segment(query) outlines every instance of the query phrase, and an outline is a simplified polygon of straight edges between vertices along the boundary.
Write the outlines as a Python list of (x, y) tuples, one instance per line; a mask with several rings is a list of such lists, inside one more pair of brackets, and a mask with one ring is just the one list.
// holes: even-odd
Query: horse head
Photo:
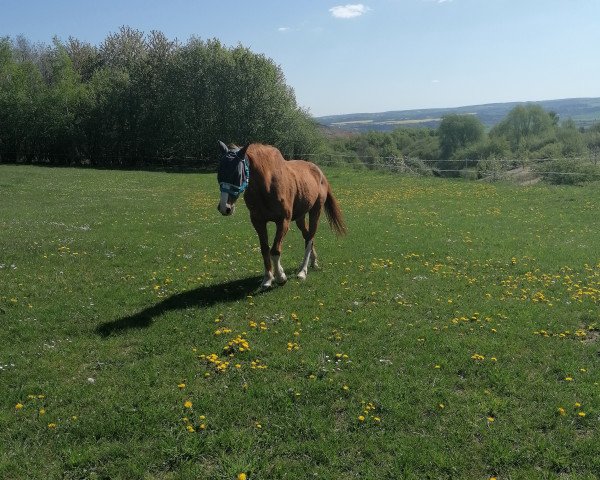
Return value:
[(236, 147), (231, 149), (221, 141), (219, 141), (220, 150), (222, 155), (219, 161), (217, 179), (219, 183), (221, 195), (219, 204), (217, 208), (221, 214), (227, 216), (233, 214), (235, 207), (235, 203), (243, 191), (247, 188), (249, 179), (249, 164), (246, 155), (246, 151), (250, 143), (241, 148)]

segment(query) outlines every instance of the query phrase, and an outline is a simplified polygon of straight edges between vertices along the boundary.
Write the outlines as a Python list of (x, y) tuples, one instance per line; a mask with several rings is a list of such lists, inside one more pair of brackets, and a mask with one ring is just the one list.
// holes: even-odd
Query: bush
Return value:
[(539, 173), (544, 181), (552, 184), (573, 185), (600, 179), (600, 167), (581, 159), (557, 159), (539, 163), (533, 170)]

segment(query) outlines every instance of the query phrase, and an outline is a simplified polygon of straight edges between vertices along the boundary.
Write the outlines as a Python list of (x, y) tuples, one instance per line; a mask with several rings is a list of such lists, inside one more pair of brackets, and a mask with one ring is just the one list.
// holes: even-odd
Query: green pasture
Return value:
[(300, 283), (293, 274), (303, 254), (303, 243), (295, 225), (286, 237), (282, 261), (290, 279), (286, 285), (264, 292), (257, 291), (263, 271), (258, 242), (242, 202), (234, 216), (226, 219), (217, 212), (218, 189), (215, 175), (0, 166), (0, 479), (203, 479), (293, 479), (596, 479), (600, 474), (600, 184), (579, 187), (521, 186), (407, 177), (341, 168), (325, 170), (346, 217), (349, 235), (337, 239), (323, 220), (316, 241), (321, 267)]

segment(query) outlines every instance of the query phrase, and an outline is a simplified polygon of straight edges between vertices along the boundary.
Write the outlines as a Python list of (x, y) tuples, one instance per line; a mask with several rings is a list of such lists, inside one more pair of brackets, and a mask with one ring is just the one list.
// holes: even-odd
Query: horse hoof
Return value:
[(281, 275), (276, 277), (276, 282), (280, 285), (284, 285), (287, 281), (287, 276), (284, 274)]
[(263, 279), (261, 284), (261, 288), (264, 289), (268, 289), (272, 287), (272, 283), (274, 279), (274, 277), (271, 272), (271, 274), (266, 274)]
[(303, 281), (305, 280), (307, 275), (306, 272), (305, 272), (302, 271), (297, 274), (297, 278)]

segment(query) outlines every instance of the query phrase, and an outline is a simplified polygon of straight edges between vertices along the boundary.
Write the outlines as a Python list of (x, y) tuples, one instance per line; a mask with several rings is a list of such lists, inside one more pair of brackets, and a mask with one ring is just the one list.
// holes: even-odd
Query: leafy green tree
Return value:
[(102, 59), (99, 51), (97, 47), (69, 36), (68, 42), (64, 46), (68, 55), (71, 60), (74, 69), (84, 83), (89, 82), (95, 71), (102, 67)]
[(600, 163), (600, 122), (599, 122), (592, 125), (583, 135), (583, 139), (589, 152), (591, 157), (595, 164)]
[(511, 154), (509, 144), (504, 138), (491, 138), (487, 137), (476, 143), (472, 144), (465, 148), (455, 152), (454, 157), (459, 158), (473, 160), (502, 159), (510, 158)]
[(551, 132), (555, 126), (556, 114), (546, 112), (541, 106), (534, 104), (518, 105), (510, 111), (505, 119), (495, 126), (490, 132), (490, 136), (495, 137), (503, 137), (509, 141), (512, 152), (523, 152), (528, 150), (531, 143), (536, 137), (540, 137)]
[(23, 56), (19, 61), (16, 57), (18, 53), (13, 47), (12, 42), (7, 38), (3, 38), (0, 42), (0, 156), (5, 159), (23, 160), (36, 154), (39, 146), (38, 132), (40, 105), (44, 84), (39, 68), (33, 63), (33, 56)]
[(563, 157), (570, 158), (576, 158), (585, 156), (588, 152), (583, 136), (572, 119), (568, 119), (563, 122), (557, 130), (556, 136), (559, 144), (561, 145), (561, 153)]
[(53, 48), (48, 56), (49, 72), (51, 79), (50, 85), (46, 85), (39, 100), (39, 108), (37, 113), (38, 135), (39, 146), (44, 156), (53, 156), (57, 159), (57, 163), (66, 164), (75, 161), (86, 142), (81, 123), (82, 111), (86, 102), (86, 92), (79, 75), (76, 71), (64, 45), (55, 39)]
[(442, 120), (438, 129), (438, 134), (442, 158), (449, 159), (453, 157), (454, 153), (471, 145), (481, 141), (484, 136), (484, 126), (478, 118), (472, 115), (453, 115), (446, 115)]

